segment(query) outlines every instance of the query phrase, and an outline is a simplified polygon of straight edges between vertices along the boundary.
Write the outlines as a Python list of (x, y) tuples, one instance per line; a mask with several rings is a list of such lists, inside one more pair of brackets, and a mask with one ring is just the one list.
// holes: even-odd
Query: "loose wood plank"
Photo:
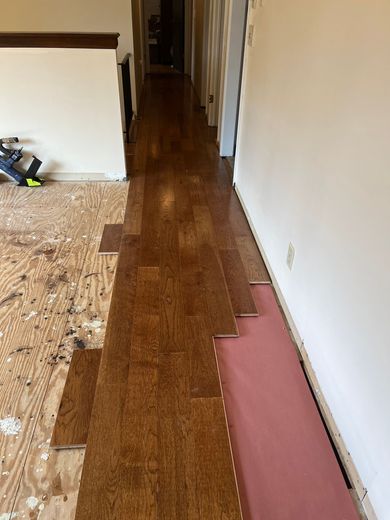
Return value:
[(78, 350), (74, 351), (54, 429), (51, 441), (51, 448), (60, 449), (68, 448), (85, 447), (87, 439), (97, 379), (101, 356), (101, 349), (90, 349), (88, 350)]
[(220, 254), (223, 266), (225, 276), (234, 312), (236, 316), (258, 316), (258, 312), (250, 290), (250, 286), (246, 277), (244, 267), (242, 263), (241, 258), (237, 250), (233, 249), (228, 249), (226, 250), (220, 250)]
[(269, 274), (259, 251), (253, 237), (243, 236), (236, 236), (236, 242), (245, 270), (249, 284), (270, 284), (271, 280)]
[(123, 229), (123, 224), (106, 224), (104, 228), (103, 234), (100, 245), (99, 249), (98, 254), (106, 254), (104, 255), (118, 254), (120, 246)]

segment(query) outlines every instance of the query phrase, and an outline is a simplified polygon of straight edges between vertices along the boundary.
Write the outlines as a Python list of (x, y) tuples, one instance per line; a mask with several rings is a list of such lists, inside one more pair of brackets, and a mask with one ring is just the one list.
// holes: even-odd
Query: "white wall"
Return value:
[(133, 46), (131, 30), (131, 0), (112, 0), (108, 2), (104, 0), (68, 0), (61, 4), (52, 0), (14, 0), (10, 2), (2, 2), (0, 31), (33, 32), (45, 31), (50, 32), (120, 32), (118, 52), (119, 61), (128, 52), (132, 52)]
[[(120, 32), (118, 51), (118, 64), (128, 52), (134, 57), (134, 43), (132, 25), (132, 3), (140, 0), (113, 0), (109, 2), (104, 0), (68, 0), (61, 4), (52, 0), (14, 0), (10, 2), (2, 2), (0, 31), (31, 32)], [(132, 57), (131, 64), (131, 81), (133, 97), (133, 111), (137, 112), (137, 100), (140, 96), (139, 89), (143, 82), (138, 80), (139, 68)]]
[[(266, 0), (263, 8), (259, 6), (249, 15), (255, 26), (254, 48), (247, 47), (237, 156), (235, 181), (300, 334), (303, 339), (328, 402), (380, 519), (390, 519), (390, 342), (389, 338), (390, 250), (389, 228), (390, 216), (390, 2), (386, 0), (294, 0)], [(285, 265), (289, 241), (296, 247), (296, 259), (291, 273)]]
[(126, 174), (115, 50), (71, 49), (4, 49), (0, 50), (0, 71), (12, 71), (0, 85), (1, 104), (0, 137), (17, 136), (30, 154), (34, 154), (43, 161), (42, 176), (60, 180), (83, 179), (118, 180), (124, 178)]

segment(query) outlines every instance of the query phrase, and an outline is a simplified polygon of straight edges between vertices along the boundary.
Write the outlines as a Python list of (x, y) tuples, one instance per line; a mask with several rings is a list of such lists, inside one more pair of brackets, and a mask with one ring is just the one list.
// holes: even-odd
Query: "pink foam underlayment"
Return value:
[(244, 520), (358, 520), (358, 516), (302, 370), (298, 358), (276, 301), (272, 286), (252, 286), (253, 296), (261, 316), (237, 318), (240, 338), (215, 339), (216, 348), (243, 512)]

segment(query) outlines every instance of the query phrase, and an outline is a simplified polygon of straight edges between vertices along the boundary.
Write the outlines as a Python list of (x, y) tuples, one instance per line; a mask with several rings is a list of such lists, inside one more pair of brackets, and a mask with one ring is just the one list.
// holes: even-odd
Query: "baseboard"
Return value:
[(118, 182), (127, 180), (125, 176), (114, 174), (90, 173), (41, 173), (41, 179), (49, 181), (66, 181), (71, 182), (86, 181), (109, 182)]
[(352, 486), (356, 492), (357, 498), (368, 520), (378, 520), (371, 503), (366, 489), (338, 428), (334, 418), (323, 394), (303, 341), (299, 333), (284, 297), (263, 247), (260, 238), (255, 229), (238, 187), (234, 183), (234, 187), (258, 247), (262, 255), (272, 281), (273, 286), (285, 315), (292, 336), (296, 344), (297, 350), (301, 358), (303, 366), (319, 407), (322, 415)]

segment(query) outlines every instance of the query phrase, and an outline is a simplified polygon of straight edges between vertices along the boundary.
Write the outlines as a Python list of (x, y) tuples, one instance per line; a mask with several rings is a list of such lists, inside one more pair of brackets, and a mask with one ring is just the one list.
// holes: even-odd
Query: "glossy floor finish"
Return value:
[(102, 519), (213, 519), (235, 520), (242, 518), (212, 336), (235, 337), (238, 333), (235, 315), (258, 315), (248, 282), (269, 283), (269, 278), (224, 165), (217, 152), (214, 132), (209, 130), (189, 82), (180, 76), (156, 76), (146, 82), (144, 93), (144, 108), (139, 128), (116, 277), (88, 437), (86, 453), (76, 516), (77, 520)]
[(256, 304), (262, 315), (258, 318), (238, 318), (240, 337), (236, 339), (217, 339), (216, 346), (220, 371), (242, 503), (244, 518), (252, 520), (358, 520), (358, 516), (306, 381), (271, 286), (257, 286), (252, 288)]

